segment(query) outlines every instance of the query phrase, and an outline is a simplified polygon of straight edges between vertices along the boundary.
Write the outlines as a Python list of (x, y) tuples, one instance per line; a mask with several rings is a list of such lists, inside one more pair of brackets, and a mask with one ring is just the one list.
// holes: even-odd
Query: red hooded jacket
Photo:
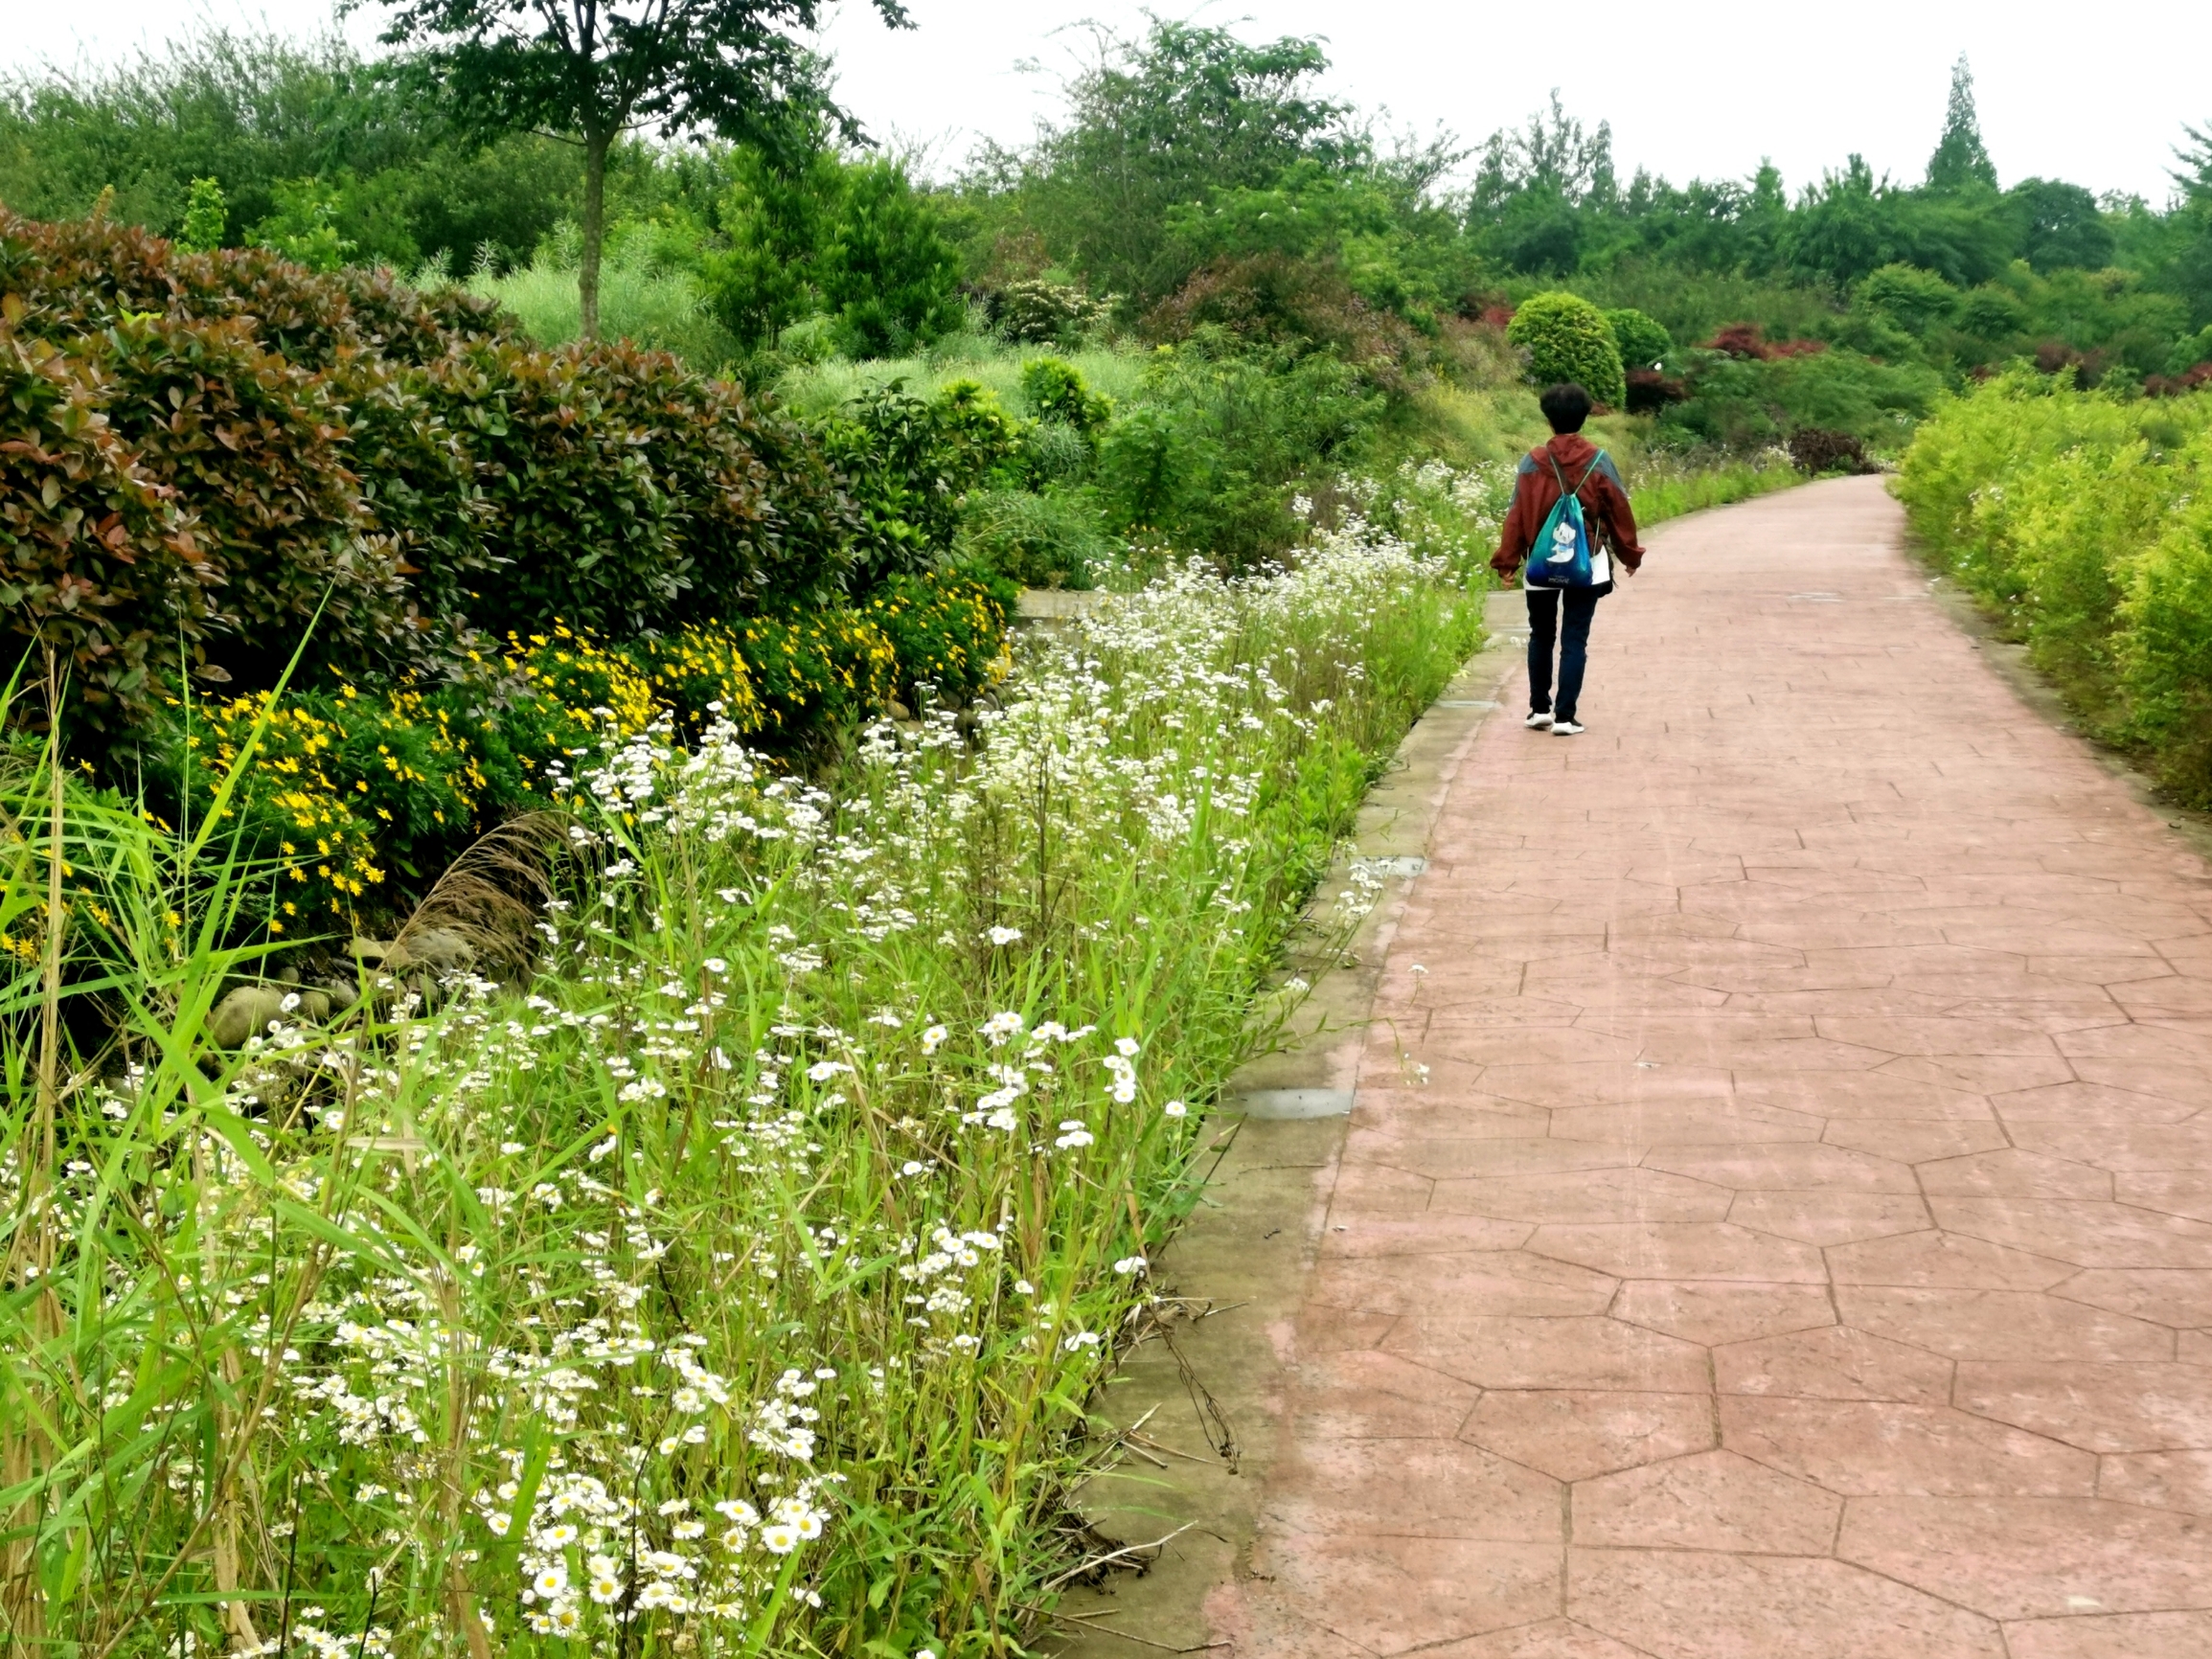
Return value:
[(1509, 581), (1517, 574), (1549, 513), (1562, 493), (1553, 461), (1593, 519), (1604, 545), (1629, 572), (1638, 569), (1644, 555), (1627, 491), (1608, 458), (1599, 463), (1597, 447), (1579, 433), (1558, 434), (1520, 462), (1515, 495), (1504, 522), (1499, 548), (1491, 562), (1493, 569)]

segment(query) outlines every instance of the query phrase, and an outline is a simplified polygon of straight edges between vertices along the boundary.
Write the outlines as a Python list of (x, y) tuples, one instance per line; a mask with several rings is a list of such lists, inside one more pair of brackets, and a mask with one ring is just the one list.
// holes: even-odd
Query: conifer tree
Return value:
[(1979, 132), (1968, 57), (1962, 52), (1953, 68), (1944, 130), (1928, 165), (1927, 185), (1936, 190), (1955, 190), (1976, 184), (1995, 189), (1998, 178)]

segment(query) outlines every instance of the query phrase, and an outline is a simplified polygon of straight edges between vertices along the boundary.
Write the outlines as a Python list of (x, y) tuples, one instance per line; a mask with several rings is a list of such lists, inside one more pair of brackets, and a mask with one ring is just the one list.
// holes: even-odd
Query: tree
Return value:
[(1973, 90), (1973, 80), (1967, 57), (1963, 52), (1954, 65), (1944, 130), (1928, 165), (1927, 185), (1936, 190), (1955, 190), (1978, 184), (1995, 190), (1998, 178), (1980, 135)]
[(2094, 195), (2081, 186), (2031, 177), (2008, 191), (2005, 201), (2020, 225), (2020, 242), (2024, 256), (2040, 275), (2063, 268), (2101, 269), (2112, 263), (2117, 245), (2112, 231), (2104, 221)]
[(1099, 60), (1074, 79), (1068, 89), (1074, 119), (1067, 126), (1045, 129), (1031, 155), (997, 160), (1000, 168), (1016, 172), (1028, 215), (1056, 253), (1071, 259), (1100, 287), (1148, 303), (1168, 295), (1189, 276), (1194, 261), (1186, 243), (1165, 233), (1174, 209), (1210, 201), (1216, 192), (1270, 189), (1300, 160), (1316, 159), (1332, 167), (1365, 158), (1371, 147), (1345, 106), (1316, 97), (1313, 84), (1328, 66), (1318, 40), (1295, 37), (1250, 45), (1223, 30), (1154, 18), (1142, 41), (1129, 41), (1101, 31)]
[[(819, 0), (399, 0), (382, 38), (386, 44), (418, 50), (415, 69), (448, 96), (460, 120), (486, 133), (538, 131), (569, 139), (583, 148), (584, 172), (579, 289), (582, 336), (597, 338), (607, 151), (622, 134), (649, 125), (669, 134), (710, 127), (727, 136), (780, 149), (791, 137), (794, 110), (824, 118), (856, 137), (855, 125), (827, 98), (824, 64), (792, 36), (818, 27)], [(911, 26), (901, 0), (869, 0), (889, 27)]]

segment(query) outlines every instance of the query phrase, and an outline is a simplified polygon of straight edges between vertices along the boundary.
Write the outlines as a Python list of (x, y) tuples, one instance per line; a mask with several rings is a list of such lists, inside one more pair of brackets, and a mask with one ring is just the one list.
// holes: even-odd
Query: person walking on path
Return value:
[[(1616, 560), (1624, 577), (1636, 571), (1644, 556), (1625, 486), (1609, 458), (1580, 434), (1594, 404), (1582, 385), (1560, 383), (1541, 393), (1539, 405), (1555, 436), (1520, 461), (1515, 493), (1491, 567), (1508, 581), (1520, 570), (1557, 505), (1572, 490), (1595, 532), (1589, 549), (1589, 582), (1581, 586), (1525, 586), (1531, 631), (1528, 649), (1530, 706), (1526, 726), (1568, 737), (1585, 731), (1577, 717), (1590, 627), (1598, 600), (1613, 589), (1612, 565)], [(1557, 698), (1552, 693), (1554, 643), (1559, 648)]]

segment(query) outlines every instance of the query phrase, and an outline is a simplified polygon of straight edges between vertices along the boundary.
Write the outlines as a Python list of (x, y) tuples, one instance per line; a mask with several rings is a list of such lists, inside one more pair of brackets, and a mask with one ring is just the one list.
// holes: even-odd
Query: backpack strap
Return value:
[(1579, 500), (1581, 489), (1585, 486), (1600, 465), (1608, 459), (1604, 450), (1597, 451), (1579, 482), (1569, 489), (1557, 458), (1547, 445), (1541, 447), (1541, 451), (1554, 472), (1562, 492), (1562, 499), (1571, 494)]

